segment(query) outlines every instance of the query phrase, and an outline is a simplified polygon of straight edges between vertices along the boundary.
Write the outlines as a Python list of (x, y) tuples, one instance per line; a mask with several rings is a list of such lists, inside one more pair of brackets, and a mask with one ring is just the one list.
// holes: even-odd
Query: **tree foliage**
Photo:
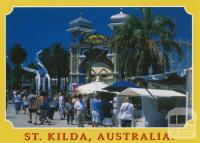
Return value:
[(27, 54), (25, 50), (22, 46), (21, 44), (17, 43), (15, 44), (14, 45), (14, 46), (10, 48), (9, 57), (11, 62), (15, 65), (21, 65), (19, 64), (23, 63), (27, 56)]
[(58, 82), (58, 85), (57, 90), (59, 90), (60, 84), (60, 82), (61, 78), (65, 78), (65, 81), (67, 76), (68, 78), (69, 72), (69, 54), (67, 50), (63, 48), (63, 46), (59, 43), (53, 43), (49, 48), (45, 48), (41, 54), (40, 53), (40, 58), (43, 64), (44, 64), (48, 71), (50, 75), (50, 77), (55, 78), (57, 78)]
[(26, 50), (23, 48), (21, 44), (17, 43), (15, 44), (14, 45), (14, 46), (10, 48), (9, 53), (9, 59), (12, 63), (14, 66), (14, 72), (13, 74), (15, 79), (14, 80), (15, 82), (14, 83), (16, 88), (20, 88), (21, 86), (21, 74), (22, 76), (21, 64), (23, 63), (27, 56)]
[(174, 23), (170, 18), (162, 16), (157, 15), (153, 15), (151, 8), (140, 8), (142, 15), (141, 17), (137, 17), (133, 15), (129, 16), (123, 25), (115, 31), (111, 41), (112, 46), (117, 49), (117, 53), (119, 58), (119, 62), (120, 76), (123, 79), (130, 76), (141, 75), (148, 75), (149, 68), (152, 67), (153, 74), (160, 73), (169, 70), (169, 54), (172, 52), (177, 52), (181, 61), (183, 54), (182, 50), (180, 46), (175, 40), (175, 35), (176, 27)]

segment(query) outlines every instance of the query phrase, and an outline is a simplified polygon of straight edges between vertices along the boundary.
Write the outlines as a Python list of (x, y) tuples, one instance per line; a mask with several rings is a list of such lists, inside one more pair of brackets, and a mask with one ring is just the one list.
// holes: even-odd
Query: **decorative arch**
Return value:
[(108, 75), (109, 72), (105, 69), (101, 69), (99, 73), (99, 80), (101, 81), (105, 81), (107, 79)]
[(101, 69), (99, 73), (100, 74), (102, 74), (103, 71), (105, 71), (105, 74), (108, 74), (108, 71), (105, 69)]
[(91, 69), (91, 74), (93, 71), (94, 75), (96, 75), (96, 73), (94, 69)]
[(91, 69), (91, 80), (94, 81), (96, 80), (96, 73), (94, 69)]

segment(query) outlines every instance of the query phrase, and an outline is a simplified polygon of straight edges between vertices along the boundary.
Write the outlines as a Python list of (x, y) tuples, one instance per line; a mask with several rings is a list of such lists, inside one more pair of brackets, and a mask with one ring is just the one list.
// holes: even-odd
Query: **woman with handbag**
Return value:
[(120, 116), (121, 126), (124, 127), (131, 127), (131, 124), (134, 118), (133, 116), (134, 114), (134, 107), (133, 105), (130, 101), (128, 97), (125, 97), (125, 102), (121, 105), (120, 112)]

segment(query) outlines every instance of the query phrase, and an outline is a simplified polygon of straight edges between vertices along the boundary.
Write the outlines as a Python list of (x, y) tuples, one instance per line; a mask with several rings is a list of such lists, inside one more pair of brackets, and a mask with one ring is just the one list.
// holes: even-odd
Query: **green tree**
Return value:
[(123, 25), (117, 29), (114, 33), (111, 41), (111, 45), (116, 48), (119, 59), (120, 78), (123, 79), (130, 76), (137, 75), (148, 75), (149, 68), (152, 67), (153, 74), (160, 73), (169, 70), (169, 55), (173, 52), (177, 52), (179, 56), (179, 60), (181, 60), (183, 56), (182, 50), (179, 44), (175, 40), (175, 33), (176, 27), (174, 23), (170, 18), (162, 16), (157, 15), (153, 15), (151, 8), (141, 8), (140, 10), (142, 15), (141, 17), (137, 17), (133, 15), (129, 16)]
[(69, 59), (69, 55), (67, 51), (67, 50), (64, 49), (60, 43), (54, 43), (51, 48), (52, 54), (52, 62), (55, 67), (55, 71), (58, 82), (57, 88), (59, 92), (60, 88), (61, 80), (61, 78), (64, 78), (65, 80), (65, 86), (66, 88), (66, 77), (70, 76), (69, 75), (69, 62), (68, 57)]
[[(40, 53), (40, 58), (43, 64), (44, 64), (48, 71), (51, 77), (57, 78), (58, 83), (57, 86), (57, 91), (59, 92), (60, 90), (61, 78), (64, 78), (65, 80), (65, 89), (67, 84), (66, 80), (69, 75), (69, 54), (67, 50), (63, 48), (61, 44), (59, 43), (53, 43), (50, 48), (45, 48), (41, 54)], [(66, 89), (65, 90), (66, 92)]]
[(15, 78), (15, 86), (18, 88), (22, 87), (21, 86), (21, 74), (22, 70), (21, 67), (21, 63), (23, 63), (27, 56), (27, 54), (25, 50), (22, 46), (21, 44), (17, 43), (15, 44), (14, 45), (14, 46), (10, 48), (9, 54), (9, 58), (11, 62), (12, 62), (15, 67), (14, 66), (14, 71), (15, 73), (13, 74)]
[[(54, 66), (52, 62), (53, 55), (51, 49), (52, 48), (47, 48), (43, 49), (43, 50), (39, 57), (44, 65), (47, 69), (49, 74), (51, 77), (55, 77), (55, 73)], [(37, 69), (37, 65), (35, 68)], [(33, 64), (32, 66), (34, 67)]]

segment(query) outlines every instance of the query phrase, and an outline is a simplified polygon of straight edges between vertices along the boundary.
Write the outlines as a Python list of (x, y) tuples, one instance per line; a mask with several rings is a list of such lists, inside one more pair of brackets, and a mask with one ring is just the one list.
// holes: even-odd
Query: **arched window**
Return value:
[(96, 73), (94, 69), (91, 69), (91, 81), (95, 81), (96, 79)]
[(108, 75), (108, 71), (106, 69), (102, 69), (99, 73), (99, 79), (100, 81), (104, 81), (107, 80)]

